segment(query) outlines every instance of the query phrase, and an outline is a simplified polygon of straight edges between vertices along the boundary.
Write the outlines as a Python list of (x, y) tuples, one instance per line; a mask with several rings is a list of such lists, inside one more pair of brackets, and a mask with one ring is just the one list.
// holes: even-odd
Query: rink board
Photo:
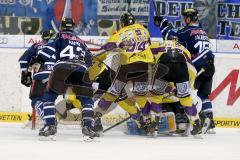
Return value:
[[(0, 122), (11, 123), (23, 123), (28, 121), (30, 116), (31, 116), (31, 113), (25, 112), (0, 112)], [(240, 128), (240, 118), (223, 118), (217, 117), (214, 120), (217, 128)], [(119, 114), (113, 114), (109, 113), (111, 114), (106, 115), (102, 118), (102, 122), (104, 126), (110, 126), (128, 117), (128, 114), (123, 113)], [(64, 123), (67, 124), (69, 123), (69, 125), (73, 124), (73, 122), (66, 122)]]

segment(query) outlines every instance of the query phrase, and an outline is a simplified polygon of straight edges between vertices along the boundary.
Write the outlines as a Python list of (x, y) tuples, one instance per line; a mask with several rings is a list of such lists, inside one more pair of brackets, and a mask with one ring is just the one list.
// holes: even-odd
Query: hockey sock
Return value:
[(80, 100), (81, 98), (81, 102), (83, 107), (82, 112), (82, 116), (83, 126), (86, 126), (92, 128), (93, 126), (94, 119), (93, 118), (94, 113), (93, 111), (93, 107), (94, 103), (92, 99), (93, 98), (87, 97), (81, 97)]
[(45, 122), (45, 123), (47, 126), (51, 125), (55, 125), (55, 119), (56, 119), (55, 117), (56, 109), (54, 105), (54, 102), (44, 102), (43, 105), (44, 116), (43, 118)]

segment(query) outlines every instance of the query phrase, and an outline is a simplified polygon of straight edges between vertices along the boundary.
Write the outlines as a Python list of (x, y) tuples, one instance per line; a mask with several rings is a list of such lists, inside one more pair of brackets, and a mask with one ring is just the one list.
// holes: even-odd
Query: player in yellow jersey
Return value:
[[(163, 79), (157, 75), (162, 75), (161, 71), (166, 67), (158, 64), (162, 64), (163, 63), (158, 63), (161, 56), (166, 53), (166, 49), (176, 49), (183, 54), (185, 58), (189, 60), (191, 55), (187, 49), (175, 41), (172, 40), (168, 41), (164, 41), (164, 43), (154, 42), (152, 42), (151, 47), (152, 52), (153, 52), (155, 64), (153, 71), (154, 77), (153, 75), (152, 83), (153, 81), (152, 87), (153, 85), (152, 91), (151, 89), (152, 95), (148, 98), (150, 99), (152, 103), (147, 105), (142, 110), (143, 115), (146, 115), (142, 118), (145, 118), (148, 123), (151, 123), (146, 127), (149, 127), (149, 131), (150, 130), (154, 131), (156, 126), (157, 127), (159, 126), (156, 124), (157, 120), (155, 120), (156, 116), (158, 120), (160, 115), (161, 119), (162, 117), (162, 110), (167, 111), (169, 111), (169, 109), (166, 110), (166, 107), (162, 108), (162, 104), (165, 103), (174, 103), (179, 101), (179, 100), (183, 103), (189, 99), (184, 99), (176, 97), (175, 91), (176, 91), (175, 83), (169, 81), (165, 81), (167, 85), (156, 84), (156, 81)], [(184, 71), (187, 76), (189, 76), (189, 83), (192, 84), (188, 87), (192, 88), (193, 87), (196, 75), (196, 69), (192, 66), (191, 61), (184, 61), (183, 64), (188, 66), (186, 67)], [(162, 87), (166, 87), (163, 93), (161, 94), (157, 93), (157, 91)], [(165, 127), (164, 132), (172, 131), (175, 129), (173, 128), (166, 128)], [(175, 74), (171, 70), (166, 76), (173, 74)], [(162, 130), (157, 130), (161, 133), (163, 129), (163, 128), (160, 129)], [(176, 60), (177, 63), (180, 60)], [(173, 111), (171, 107), (170, 111)], [(164, 125), (168, 127), (168, 124)], [(178, 77), (176, 78), (180, 78), (182, 77)], [(133, 131), (133, 127), (131, 127), (132, 129)], [(169, 115), (171, 116), (170, 112)], [(134, 133), (136, 133), (135, 130)]]
[[(194, 73), (189, 72), (189, 68), (191, 63), (190, 57), (190, 53), (186, 49), (176, 42), (171, 41), (171, 43), (167, 43), (162, 47), (155, 49), (155, 54), (153, 48), (153, 53), (156, 57), (156, 61), (155, 74), (153, 75), (152, 86), (152, 90), (151, 88), (152, 95), (150, 99), (151, 101), (151, 109), (157, 113), (161, 112), (164, 94), (169, 92), (169, 82), (173, 82), (176, 89), (176, 96), (179, 100), (180, 104), (184, 107), (184, 110), (188, 116), (194, 128), (191, 130), (191, 134), (194, 135), (198, 134), (201, 129), (201, 126), (196, 107), (193, 102), (191, 95), (191, 89), (195, 79)], [(160, 64), (166, 65), (169, 69), (169, 73), (159, 79), (158, 74), (162, 70), (157, 66)], [(191, 79), (192, 85), (190, 82)], [(190, 76), (192, 73), (192, 77)]]
[[(120, 57), (118, 70), (110, 88), (109, 88), (107, 93), (104, 94), (97, 106), (96, 111), (100, 113), (104, 111), (106, 105), (113, 102), (118, 99), (122, 92), (127, 82), (132, 81), (133, 83), (133, 91), (136, 100), (140, 108), (144, 108), (146, 104), (147, 100), (146, 93), (147, 95), (148, 73), (148, 64), (153, 62), (153, 56), (150, 49), (151, 42), (150, 37), (148, 30), (141, 25), (136, 23), (133, 15), (129, 13), (126, 13), (122, 15), (120, 20), (122, 28), (117, 32), (109, 38), (107, 42), (102, 48), (106, 50), (111, 50), (116, 48), (120, 49), (119, 53)], [(108, 55), (106, 54), (98, 58), (102, 60)]]

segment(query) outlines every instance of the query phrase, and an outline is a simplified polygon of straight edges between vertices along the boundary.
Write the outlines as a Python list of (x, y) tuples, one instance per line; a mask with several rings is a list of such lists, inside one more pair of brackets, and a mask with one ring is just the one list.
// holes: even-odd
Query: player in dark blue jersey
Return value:
[(40, 51), (38, 56), (35, 62), (46, 63), (53, 58), (56, 62), (48, 82), (48, 88), (45, 92), (43, 98), (43, 104), (45, 125), (43, 129), (40, 129), (39, 136), (44, 137), (50, 137), (50, 139), (55, 136), (57, 132), (55, 115), (56, 109), (54, 103), (58, 95), (65, 94), (69, 87), (78, 95), (82, 105), (82, 134), (88, 138), (93, 138), (99, 135), (93, 131), (93, 107), (94, 103), (92, 97), (92, 85), (90, 81), (88, 81), (87, 69), (92, 63), (92, 57), (90, 52), (84, 42), (78, 37), (73, 33), (74, 21), (70, 18), (63, 18), (60, 28), (60, 32), (56, 36), (54, 41), (49, 43)]
[(203, 125), (209, 125), (208, 129), (212, 129), (215, 128), (213, 118), (212, 105), (208, 97), (211, 92), (212, 86), (212, 79), (215, 71), (214, 62), (214, 56), (210, 48), (210, 44), (208, 36), (199, 23), (198, 18), (198, 10), (191, 8), (189, 8), (183, 11), (184, 22), (187, 25), (182, 28), (178, 29), (174, 29), (169, 25), (168, 20), (160, 16), (154, 16), (154, 24), (160, 28), (164, 40), (171, 39), (177, 37), (178, 41), (191, 52), (192, 62), (200, 75), (196, 79), (195, 84), (195, 88), (198, 89), (198, 96), (202, 98), (203, 104), (202, 108), (203, 112), (199, 115), (203, 117), (203, 121), (204, 121), (210, 118), (211, 122)]
[[(52, 70), (54, 64), (54, 60), (52, 58), (52, 61), (47, 63), (42, 64), (38, 64), (38, 65), (31, 68), (29, 66), (31, 60), (35, 59), (39, 53), (39, 52), (48, 42), (54, 33), (52, 30), (47, 30), (42, 32), (42, 42), (36, 43), (33, 44), (30, 48), (25, 51), (23, 55), (19, 58), (20, 67), (22, 72), (21, 77), (21, 83), (26, 86), (29, 87), (31, 86), (30, 92), (31, 106), (35, 109), (36, 109), (38, 113), (41, 118), (43, 117), (42, 98), (46, 85), (46, 83), (48, 80), (49, 75)], [(33, 70), (33, 77), (32, 74), (32, 68)]]

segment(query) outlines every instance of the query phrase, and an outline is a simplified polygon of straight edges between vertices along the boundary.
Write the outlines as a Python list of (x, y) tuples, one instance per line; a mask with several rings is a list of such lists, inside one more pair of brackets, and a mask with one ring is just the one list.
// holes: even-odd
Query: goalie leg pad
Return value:
[(158, 134), (165, 133), (173, 132), (177, 130), (176, 129), (175, 116), (173, 112), (168, 112), (161, 114), (159, 117), (159, 123), (158, 130)]
[(146, 132), (141, 128), (139, 128), (139, 126), (137, 122), (135, 120), (131, 119), (127, 122), (127, 127), (128, 135), (146, 135)]

